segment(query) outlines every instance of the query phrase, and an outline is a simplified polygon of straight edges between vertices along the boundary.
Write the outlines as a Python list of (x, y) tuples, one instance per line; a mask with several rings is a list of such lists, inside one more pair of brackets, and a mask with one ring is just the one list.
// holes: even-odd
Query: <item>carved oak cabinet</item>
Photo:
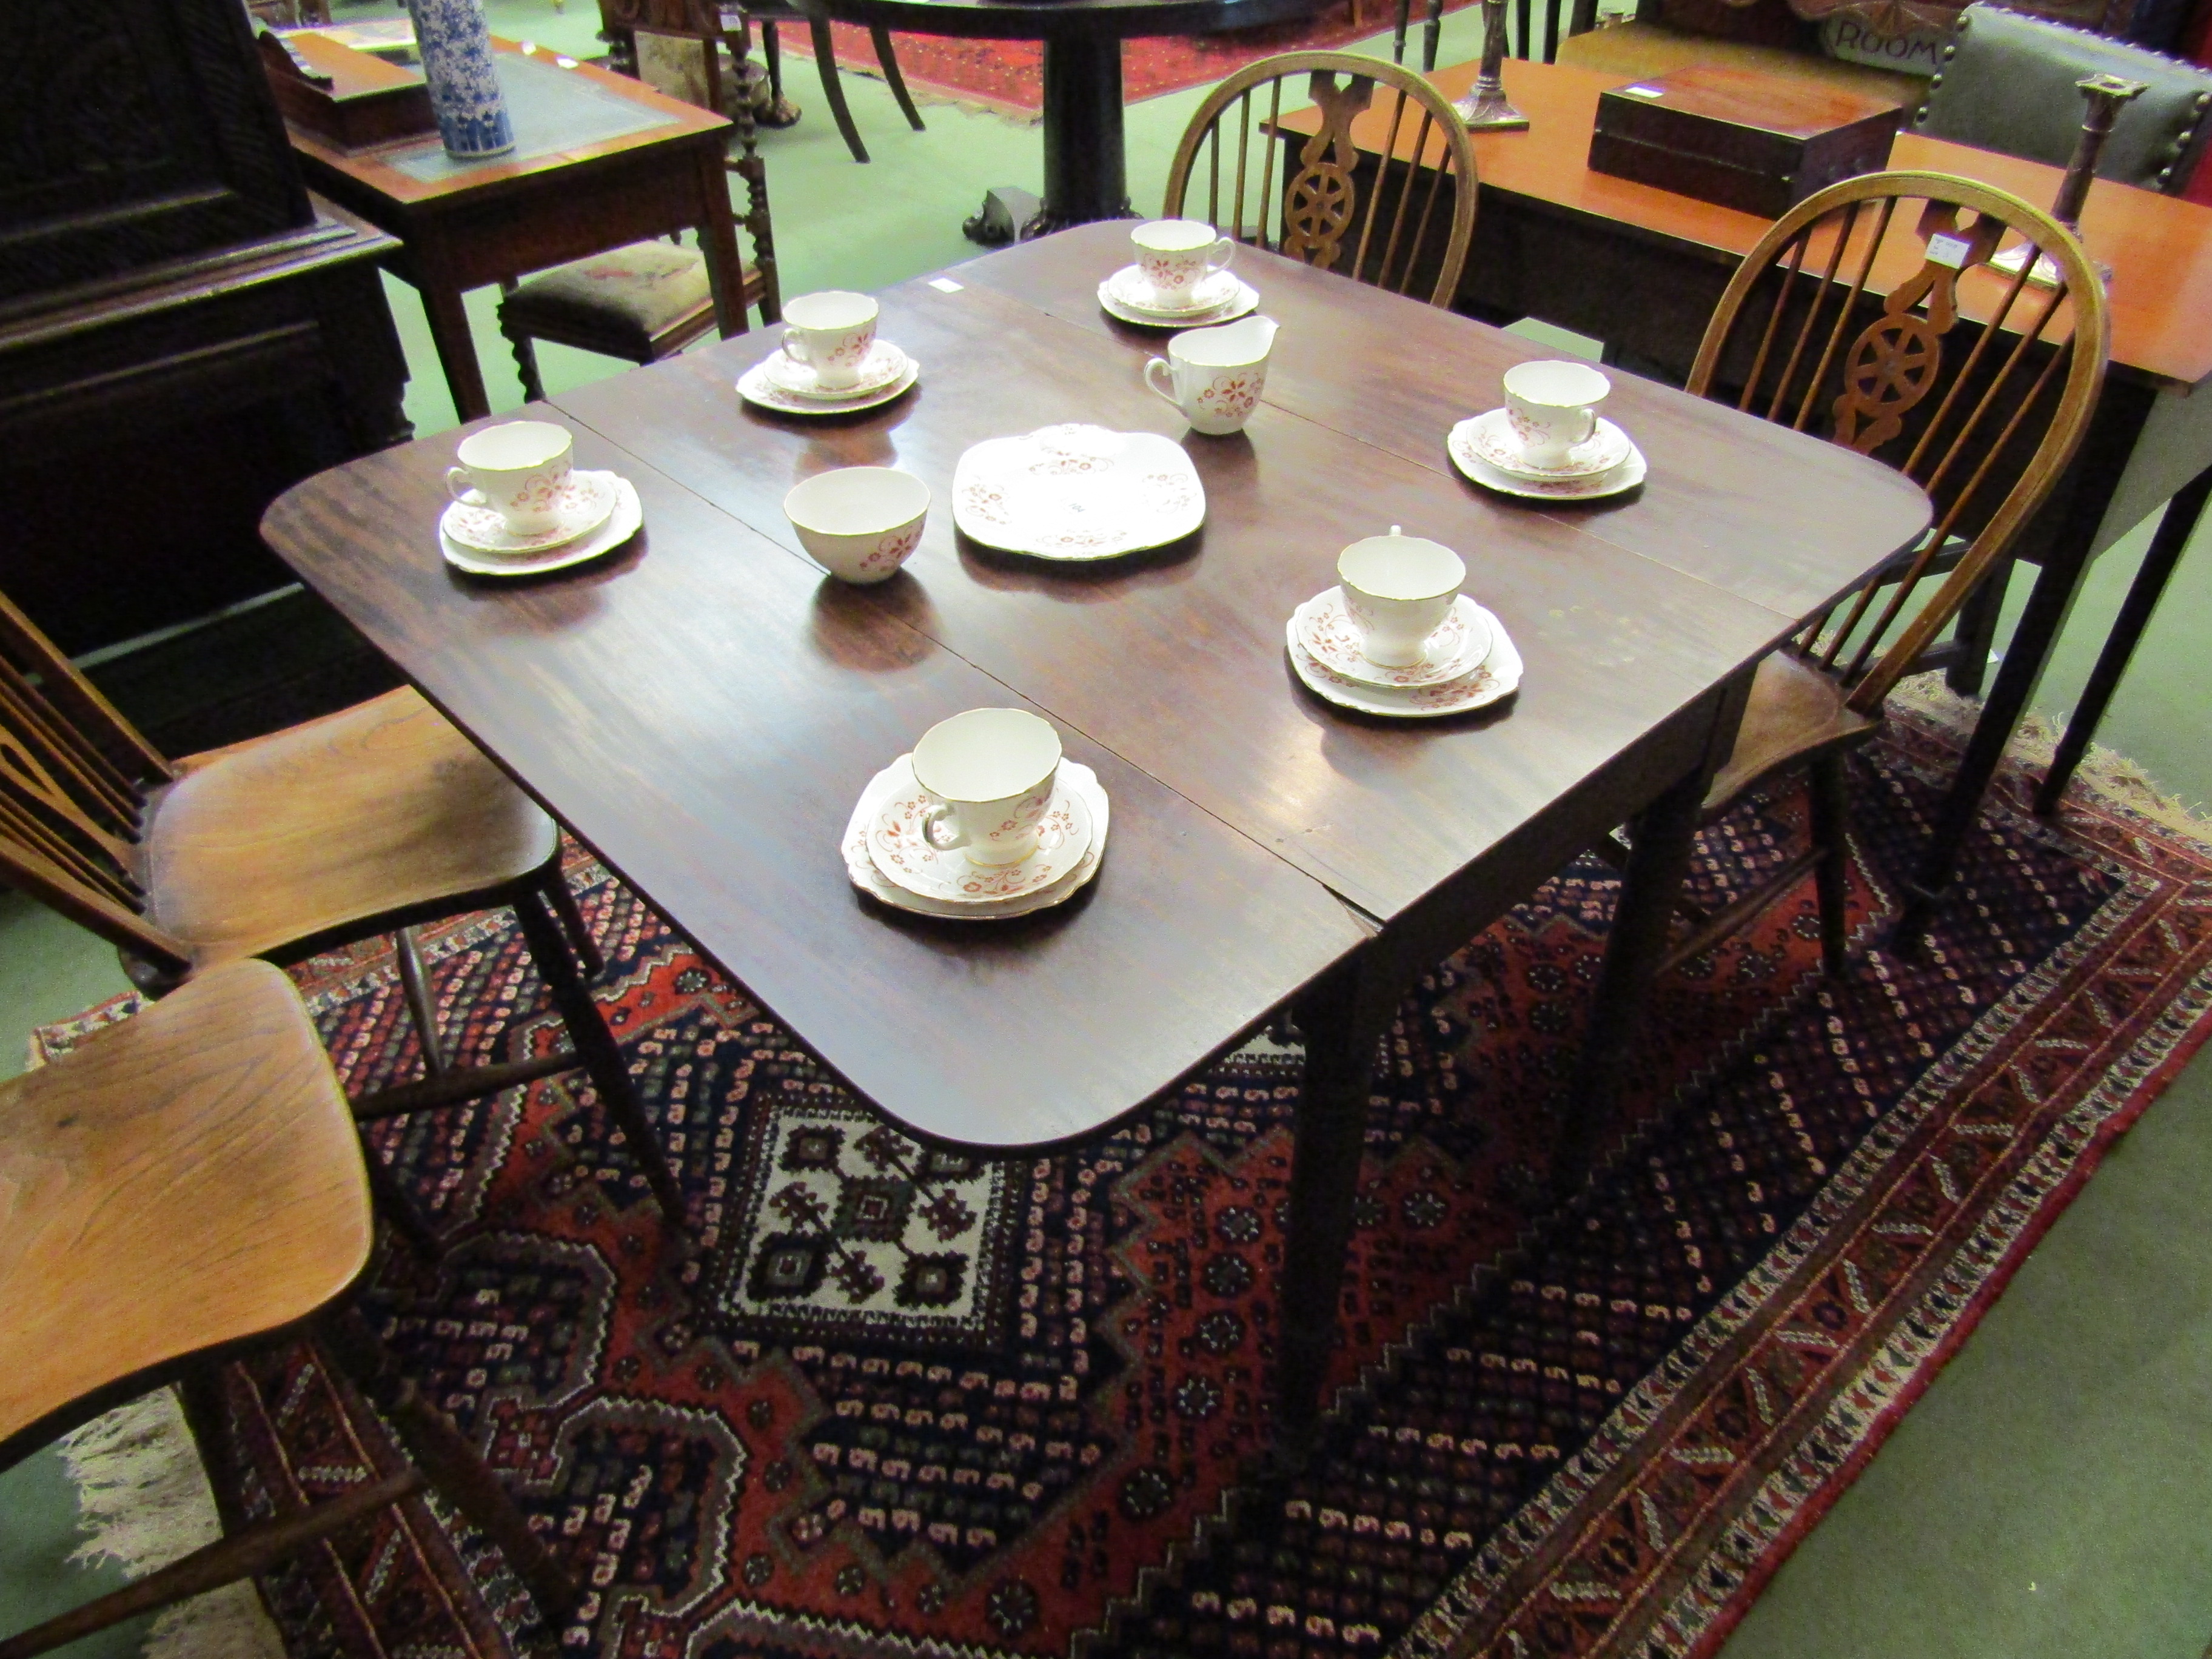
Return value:
[(238, 0), (12, 0), (7, 52), (0, 57), (0, 585), (67, 649), (76, 653), (193, 618), (289, 580), (258, 538), (259, 514), (288, 485), (329, 465), (410, 436), (400, 404), (407, 374), (375, 263), (395, 246), (386, 234), (310, 194), (302, 185)]

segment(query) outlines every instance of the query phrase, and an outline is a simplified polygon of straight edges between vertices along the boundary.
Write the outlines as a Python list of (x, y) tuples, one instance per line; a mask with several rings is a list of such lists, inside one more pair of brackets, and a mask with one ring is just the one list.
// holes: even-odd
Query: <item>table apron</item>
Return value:
[(1459, 874), (1446, 880), (1396, 916), (1366, 949), (1366, 971), (1397, 988), (1390, 994), (1401, 997), (1418, 978), (1533, 896), (1541, 885), (1607, 833), (1621, 827), (1697, 767), (1719, 763), (1732, 744), (1738, 711), (1732, 700), (1737, 687), (1747, 682), (1755, 665), (1717, 684), (1612, 761), (1582, 787), (1532, 818)]
[[(318, 188), (402, 240), (403, 246), (386, 262), (394, 273), (420, 288), (430, 270), (460, 289), (484, 286), (630, 243), (704, 225), (711, 210), (702, 196), (696, 165), (671, 156), (665, 145), (624, 154), (562, 173), (557, 192), (489, 192), (419, 204), (399, 204), (303, 156)], [(720, 158), (720, 135), (708, 135)]]

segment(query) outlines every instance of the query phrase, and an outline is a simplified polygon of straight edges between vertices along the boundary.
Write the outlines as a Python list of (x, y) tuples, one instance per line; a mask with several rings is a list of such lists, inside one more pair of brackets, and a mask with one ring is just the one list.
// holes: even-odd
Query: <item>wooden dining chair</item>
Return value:
[[(423, 1077), (355, 1100), (359, 1122), (449, 1106), (580, 1067), (624, 1136), (671, 1227), (684, 1228), (685, 1209), (622, 1054), (586, 982), (604, 966), (562, 875), (558, 826), (410, 688), (258, 738), (172, 763), (155, 750), (15, 606), (0, 596), (0, 878), (118, 946), (132, 981), (157, 997), (216, 963), (254, 957), (282, 964), (371, 938), (394, 936), (398, 974), (421, 1045)], [(464, 1068), (447, 1063), (413, 927), (468, 913), (510, 907), (570, 1042), (550, 1054)], [(367, 1161), (380, 1208), (421, 1255), (436, 1257), (435, 1236), (374, 1154)]]
[[(495, 1543), (553, 1620), (573, 1608), (579, 1591), (460, 1433), (392, 1364), (348, 1300), (372, 1257), (372, 1220), (364, 1163), (344, 1096), (295, 986), (274, 966), (246, 959), (211, 967), (166, 1000), (96, 1034), (60, 1060), (0, 1085), (0, 1471), (103, 1412), (158, 1387), (176, 1384), (227, 1524), (224, 1536), (145, 1577), (0, 1642), (0, 1659), (27, 1659), (113, 1625), (265, 1571), (431, 1489)], [(303, 1341), (356, 1384), (396, 1431), (413, 1462), (325, 1501), (242, 1522), (219, 1367), (261, 1346)]]
[[(1863, 586), (1842, 597), (1759, 666), (1736, 743), (1703, 803), (1706, 823), (1796, 773), (1809, 782), (1809, 842), (1759, 886), (1713, 914), (1696, 913), (1662, 969), (1707, 951), (1814, 875), (1826, 970), (1845, 972), (1846, 753), (1875, 735), (1887, 694), (1905, 675), (1943, 666), (1977, 642), (1942, 637), (1979, 583), (2003, 580), (2010, 543), (2045, 499), (2081, 441), (2103, 382), (2110, 340), (2106, 293), (2075, 237), (2039, 209), (1978, 182), (1929, 173), (1892, 172), (1845, 180), (1813, 195), (1777, 222), (1743, 260), (1720, 301), (1693, 363), (1687, 390), (1798, 430), (1813, 432), (1899, 469), (1929, 494), (1934, 525)], [(1991, 264), (2010, 255), (2019, 266), (2011, 275)]]
[[(1441, 94), (1421, 76), (1380, 59), (1334, 52), (1296, 52), (1259, 60), (1231, 74), (1208, 95), (1185, 128), (1171, 163), (1163, 208), (1165, 217), (1200, 216), (1237, 240), (1403, 294), (1425, 285), (1430, 303), (1446, 307), (1455, 294), (1473, 234), (1477, 196), (1476, 163), (1466, 129)], [(1291, 91), (1293, 110), (1302, 97), (1322, 112), (1322, 128), (1309, 138), (1280, 131), (1285, 84), (1301, 77), (1306, 86)], [(1364, 115), (1370, 123), (1372, 146), (1386, 157), (1407, 136), (1423, 166), (1396, 160), (1363, 165), (1352, 137), (1352, 124)], [(1197, 212), (1191, 191), (1202, 177), (1205, 210)], [(1449, 216), (1437, 216), (1438, 198), (1449, 187)], [(1376, 101), (1377, 88), (1387, 88), (1387, 123)], [(1282, 153), (1280, 191), (1276, 191), (1278, 149)]]
[[(1557, 62), (1561, 40), (1591, 32), (1598, 27), (1598, 0), (1541, 0), (1544, 36), (1541, 62)], [(1535, 45), (1534, 0), (1514, 0), (1515, 9), (1509, 33), (1509, 55), (1528, 59), (1534, 56)], [(1423, 36), (1422, 70), (1425, 73), (1435, 70), (1445, 0), (1427, 0)], [(1413, 0), (1397, 0), (1393, 37), (1393, 62), (1403, 64)]]

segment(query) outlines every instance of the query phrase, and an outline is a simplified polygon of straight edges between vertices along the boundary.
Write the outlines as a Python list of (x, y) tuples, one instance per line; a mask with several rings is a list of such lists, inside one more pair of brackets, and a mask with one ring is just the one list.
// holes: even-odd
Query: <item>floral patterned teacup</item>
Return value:
[(1170, 311), (1190, 305), (1196, 284), (1229, 264), (1236, 245), (1232, 238), (1217, 235), (1212, 224), (1192, 220), (1164, 220), (1141, 223), (1130, 233), (1139, 271), (1152, 290), (1156, 305)]
[(802, 481), (787, 494), (783, 508), (806, 551), (841, 580), (862, 585), (883, 581), (896, 572), (919, 544), (932, 495), (926, 483), (910, 474), (887, 467), (865, 466), (834, 470)]
[(915, 745), (911, 761), (917, 782), (937, 799), (921, 813), (921, 830), (929, 844), (941, 851), (963, 848), (971, 864), (994, 867), (1018, 863), (1036, 852), (1062, 756), (1060, 740), (1051, 723), (1024, 709), (981, 708), (955, 715), (930, 728)]
[(1364, 657), (1380, 667), (1409, 667), (1424, 661), (1427, 641), (1450, 612), (1467, 574), (1463, 560), (1451, 550), (1427, 538), (1406, 536), (1394, 525), (1389, 536), (1366, 538), (1343, 549), (1337, 563), (1346, 610), (1359, 634)]
[(1147, 384), (1154, 392), (1177, 407), (1197, 432), (1217, 436), (1241, 430), (1261, 398), (1277, 323), (1263, 316), (1251, 316), (1227, 325), (1176, 334), (1168, 342), (1168, 357), (1149, 359), (1143, 372)]
[(1553, 470), (1566, 465), (1571, 451), (1595, 434), (1599, 407), (1610, 392), (1608, 378), (1588, 363), (1571, 361), (1536, 361), (1517, 364), (1504, 375), (1509, 422), (1529, 465)]
[(488, 427), (463, 438), (457, 450), (459, 465), (447, 470), (447, 484), (453, 499), (471, 507), (487, 507), (497, 512), (509, 532), (524, 536), (554, 528), (572, 467), (573, 438), (567, 429), (546, 421), (518, 421)]
[(786, 302), (782, 307), (785, 334), (782, 349), (790, 358), (812, 369), (818, 385), (826, 391), (853, 387), (875, 341), (878, 321), (878, 301), (864, 294), (832, 290), (799, 296)]

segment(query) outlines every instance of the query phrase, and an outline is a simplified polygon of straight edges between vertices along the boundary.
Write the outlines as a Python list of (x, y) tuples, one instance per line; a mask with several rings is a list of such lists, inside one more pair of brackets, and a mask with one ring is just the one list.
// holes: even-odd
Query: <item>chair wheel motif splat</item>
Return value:
[(2102, 384), (2110, 339), (2106, 291), (2074, 236), (2045, 213), (1999, 190), (1942, 174), (1899, 172), (1849, 179), (1814, 195), (1777, 222), (1741, 265), (1721, 301), (1694, 362), (1686, 389), (1801, 431), (1814, 432), (1901, 471), (1929, 494), (1933, 526), (1856, 592), (1843, 595), (1758, 668), (1735, 745), (1709, 789), (1703, 814), (1710, 823), (1792, 772), (1809, 775), (1811, 844), (1760, 887), (1715, 913), (1695, 912), (1665, 965), (1704, 953), (1794, 890), (1808, 872), (1816, 877), (1825, 966), (1835, 975), (1847, 968), (1844, 755), (1878, 731), (1885, 699), (1900, 678), (1987, 652), (1972, 609), (1995, 606), (2014, 544), (2077, 449)]
[[(156, 751), (10, 602), (0, 596), (0, 878), (119, 946), (133, 982), (158, 997), (224, 963), (258, 957), (280, 964), (387, 935), (422, 1048), (422, 1078), (353, 1101), (359, 1122), (459, 1104), (558, 1073), (582, 1070), (617, 1126), (671, 1229), (684, 1231), (685, 1207), (620, 1050), (586, 983), (604, 965), (563, 875), (559, 827), (415, 691), (405, 689), (297, 726), (173, 763)], [(413, 927), (494, 908), (512, 908), (569, 1044), (550, 1053), (474, 1066), (447, 1063)], [(377, 1156), (366, 1165), (380, 1210), (419, 1255), (434, 1259), (440, 1243)]]
[[(1474, 230), (1477, 181), (1473, 149), (1463, 126), (1437, 88), (1401, 66), (1353, 54), (1312, 51), (1285, 54), (1247, 65), (1215, 88), (1188, 125), (1171, 163), (1163, 210), (1170, 218), (1188, 213), (1194, 173), (1203, 161), (1206, 198), (1203, 217), (1234, 238), (1398, 292), (1411, 294), (1425, 283), (1430, 303), (1446, 307), (1455, 290)], [(1285, 83), (1300, 76), (1323, 118), (1320, 131), (1303, 140), (1280, 131)], [(1391, 159), (1364, 170), (1354, 127), (1385, 157), (1408, 138), (1424, 167)], [(1282, 190), (1275, 192), (1277, 149), (1284, 149)], [(1387, 119), (1376, 100), (1378, 87), (1389, 88)], [(1438, 215), (1439, 202), (1449, 189), (1449, 216)]]

